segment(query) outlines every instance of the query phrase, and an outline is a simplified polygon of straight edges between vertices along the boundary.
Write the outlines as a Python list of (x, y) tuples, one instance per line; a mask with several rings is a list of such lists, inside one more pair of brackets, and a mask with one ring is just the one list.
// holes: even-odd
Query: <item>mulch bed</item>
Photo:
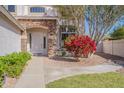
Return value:
[(51, 66), (55, 67), (53, 66), (62, 67), (70, 67), (85, 66), (90, 66), (102, 64), (107, 62), (107, 60), (106, 59), (102, 57), (97, 55), (93, 55), (92, 57), (88, 58), (83, 58), (79, 61), (81, 62), (77, 62), (74, 58), (71, 58), (67, 57), (69, 58), (62, 57), (58, 57), (51, 59), (50, 59), (46, 57), (44, 57), (44, 64), (47, 66)]

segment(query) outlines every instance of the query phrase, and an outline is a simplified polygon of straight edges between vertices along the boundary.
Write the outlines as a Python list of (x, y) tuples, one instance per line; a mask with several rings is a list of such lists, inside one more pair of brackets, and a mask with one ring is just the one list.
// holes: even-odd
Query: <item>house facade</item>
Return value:
[[(21, 32), (21, 40), (18, 42), (21, 42), (21, 49), (22, 51), (26, 51), (30, 52), (34, 55), (46, 55), (50, 57), (54, 56), (56, 54), (56, 50), (62, 48), (64, 39), (69, 35), (71, 34), (75, 34), (73, 27), (69, 26), (69, 28), (66, 27), (66, 23), (63, 19), (61, 22), (58, 18), (57, 10), (52, 6), (42, 5), (5, 5), (6, 10), (9, 12), (22, 27), (24, 30), (25, 31)], [(63, 23), (64, 23), (64, 25), (60, 25)]]
[(52, 56), (55, 54), (55, 50), (57, 49), (57, 38), (58, 34), (57, 23), (58, 18), (57, 17), (57, 13), (55, 9), (51, 6), (46, 6), (24, 5), (16, 5), (18, 6), (12, 5), (7, 5), (6, 8), (15, 18), (23, 27), (26, 30), (22, 33), (21, 46), (22, 50), (24, 51), (28, 51), (35, 55), (38, 54)]

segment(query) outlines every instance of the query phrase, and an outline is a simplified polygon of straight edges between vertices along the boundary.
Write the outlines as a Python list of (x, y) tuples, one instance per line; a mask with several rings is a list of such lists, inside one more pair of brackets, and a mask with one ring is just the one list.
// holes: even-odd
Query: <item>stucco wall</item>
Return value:
[(106, 53), (119, 56), (124, 57), (124, 39), (122, 40), (116, 40), (104, 41), (103, 44), (103, 52)]
[(21, 51), (21, 31), (20, 33), (19, 29), (15, 28), (17, 27), (13, 25), (15, 24), (13, 24), (8, 20), (6, 19), (8, 18), (4, 17), (1, 13), (0, 16), (0, 56), (5, 55), (10, 53), (15, 52)]

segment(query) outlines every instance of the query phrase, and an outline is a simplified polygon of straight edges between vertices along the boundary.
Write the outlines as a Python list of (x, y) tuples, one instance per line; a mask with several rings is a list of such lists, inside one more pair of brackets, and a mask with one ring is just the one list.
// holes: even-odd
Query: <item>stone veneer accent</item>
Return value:
[[(56, 30), (57, 25), (56, 24), (57, 20), (55, 19), (50, 19), (52, 20), (48, 19), (18, 19), (18, 20), (23, 27), (27, 29), (32, 28), (44, 28), (48, 29), (48, 55), (49, 57), (53, 57), (55, 54), (57, 47), (57, 28)], [(24, 37), (22, 40), (22, 48), (24, 51), (27, 44), (26, 43), (27, 37), (26, 39), (27, 35), (25, 34), (22, 35), (26, 35), (22, 37)]]

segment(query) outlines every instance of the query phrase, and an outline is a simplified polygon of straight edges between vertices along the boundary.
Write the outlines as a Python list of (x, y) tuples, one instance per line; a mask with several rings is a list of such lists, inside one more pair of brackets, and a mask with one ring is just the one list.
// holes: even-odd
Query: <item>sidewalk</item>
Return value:
[(17, 82), (15, 86), (15, 88), (40, 88), (45, 87), (44, 78), (44, 67), (43, 69), (44, 65), (43, 67), (43, 61), (42, 57), (32, 57), (32, 59), (29, 63), (24, 71)]

